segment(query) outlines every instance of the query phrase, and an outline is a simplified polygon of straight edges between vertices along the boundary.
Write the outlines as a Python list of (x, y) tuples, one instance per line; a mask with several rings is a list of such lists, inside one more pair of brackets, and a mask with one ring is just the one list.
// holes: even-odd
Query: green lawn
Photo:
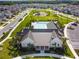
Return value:
[(14, 37), (15, 36), (17, 32), (19, 32), (25, 27), (29, 26), (29, 25), (31, 22), (30, 16), (26, 16), (28, 17), (25, 17), (24, 21), (21, 22), (21, 23), (15, 30), (12, 34), (11, 37)]
[(74, 58), (74, 56), (70, 50), (70, 49), (67, 44), (68, 43), (65, 43), (66, 47), (65, 45), (66, 48), (64, 53), (66, 53), (63, 55), (67, 56), (71, 56), (69, 57)]
[[(30, 23), (31, 23), (32, 21), (49, 21), (49, 20), (58, 20), (61, 26), (62, 25), (63, 28), (64, 24), (67, 24), (68, 22), (74, 21), (72, 19), (69, 19), (70, 18), (64, 17), (63, 15), (62, 17), (59, 17), (56, 14), (53, 14), (51, 12), (43, 10), (42, 11), (44, 11), (49, 14), (48, 16), (40, 17), (39, 16), (33, 16), (33, 13), (35, 13), (35, 10), (31, 11), (31, 13), (27, 17), (25, 17), (24, 21), (16, 28), (15, 31), (14, 30), (12, 34), (11, 37), (15, 37), (17, 32), (20, 32), (23, 28), (29, 26)], [(2, 51), (0, 51), (0, 59), (11, 59), (12, 55), (10, 54), (11, 51), (10, 51), (9, 47), (10, 48), (9, 42), (12, 41), (12, 39), (8, 39), (6, 42), (5, 41), (3, 46), (3, 50)], [(14, 50), (14, 52), (11, 53), (16, 53), (18, 55), (20, 54), (16, 51), (16, 49)], [(41, 10), (40, 10), (41, 11)], [(69, 52), (69, 51), (68, 51)], [(44, 59), (44, 58), (43, 58)], [(45, 59), (46, 59), (46, 58)]]
[(25, 59), (58, 59), (60, 58), (50, 57), (28, 57)]
[(64, 16), (58, 15), (59, 18), (58, 19), (60, 27), (64, 27), (64, 25), (70, 22), (73, 22), (74, 20), (66, 17)]
[(62, 28), (63, 26), (64, 28), (64, 24), (66, 24), (75, 20), (68, 18), (64, 16), (53, 14), (53, 10), (52, 12), (48, 11), (46, 11), (48, 12), (44, 11), (49, 14), (48, 15), (43, 17), (41, 16), (36, 16), (32, 15), (36, 12), (35, 11), (36, 10), (31, 11), (30, 16), (32, 19), (32, 20), (37, 21), (44, 21), (57, 20)]

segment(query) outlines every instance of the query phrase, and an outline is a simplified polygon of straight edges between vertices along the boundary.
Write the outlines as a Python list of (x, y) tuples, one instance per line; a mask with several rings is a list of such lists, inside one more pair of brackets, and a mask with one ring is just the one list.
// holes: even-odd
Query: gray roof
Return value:
[(50, 46), (50, 43), (48, 43), (52, 40), (51, 39), (56, 37), (57, 35), (55, 31), (51, 32), (35, 32), (29, 31), (29, 33), (24, 36), (22, 41), (20, 42), (24, 41), (24, 40), (29, 38), (30, 39), (34, 41), (34, 45), (37, 46)]
[(47, 24), (47, 28), (50, 29), (57, 29), (56, 24), (55, 26), (54, 22), (50, 22)]

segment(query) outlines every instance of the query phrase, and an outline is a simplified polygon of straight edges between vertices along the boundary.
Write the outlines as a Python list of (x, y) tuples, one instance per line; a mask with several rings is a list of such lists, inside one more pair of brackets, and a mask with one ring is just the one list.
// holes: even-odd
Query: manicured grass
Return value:
[(19, 32), (25, 27), (30, 26), (28, 25), (32, 22), (31, 21), (29, 14), (26, 18), (25, 16), (24, 22), (23, 20), (20, 24), (15, 30), (12, 34), (11, 37), (14, 37), (15, 36), (17, 32)]
[(46, 21), (53, 20), (57, 20), (59, 23), (60, 27), (64, 27), (64, 25), (75, 20), (68, 18), (64, 16), (53, 14), (53, 10), (52, 12), (48, 11), (46, 11), (48, 12), (44, 11), (50, 15), (44, 16), (36, 16), (32, 15), (36, 12), (35, 11), (34, 9), (32, 12), (31, 10), (30, 17), (33, 19), (31, 20), (38, 21)]
[(58, 59), (60, 58), (50, 57), (28, 57), (25, 59)]
[[(21, 24), (16, 28), (15, 31), (14, 30), (12, 34), (11, 37), (15, 37), (17, 32), (20, 32), (23, 28), (28, 27), (30, 25), (31, 21), (49, 21), (49, 20), (58, 20), (59, 21), (60, 25), (64, 26), (64, 24), (67, 24), (69, 22), (73, 21), (72, 19), (69, 19), (69, 18), (64, 17), (63, 15), (62, 17), (58, 17), (56, 14), (53, 14), (49, 12), (48, 11), (42, 10), (42, 11), (44, 11), (50, 15), (42, 17), (41, 16), (39, 17), (39, 16), (33, 16), (33, 12), (35, 12), (35, 10), (34, 11), (31, 11), (31, 13), (27, 17), (26, 16), (23, 22), (21, 22)], [(10, 53), (11, 51), (9, 51), (9, 48), (10, 48), (9, 42), (12, 41), (13, 39), (9, 39), (4, 43), (4, 45), (3, 45), (3, 50), (2, 51), (0, 51), (0, 59), (11, 59), (12, 55), (10, 55)], [(13, 51), (19, 55), (19, 53), (17, 51)], [(71, 54), (70, 50), (67, 51)], [(41, 10), (40, 10), (41, 11)]]
[(66, 48), (65, 51), (64, 55), (66, 56), (70, 56), (68, 57), (74, 58), (74, 56), (70, 50), (67, 44), (67, 43), (64, 44), (66, 45), (65, 48)]
[(58, 19), (60, 27), (64, 27), (64, 25), (70, 23), (68, 22), (73, 22), (74, 20), (61, 15), (58, 15), (59, 18)]

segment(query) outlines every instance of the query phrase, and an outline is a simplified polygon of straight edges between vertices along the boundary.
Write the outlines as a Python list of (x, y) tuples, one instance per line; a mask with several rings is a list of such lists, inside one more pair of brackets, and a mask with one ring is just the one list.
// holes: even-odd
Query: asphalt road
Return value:
[(20, 19), (22, 19), (26, 14), (27, 13), (29, 12), (26, 10), (24, 11), (15, 17), (15, 21), (13, 21), (7, 24), (4, 28), (0, 30), (0, 36), (2, 36), (4, 32), (7, 32), (8, 31), (17, 25)]

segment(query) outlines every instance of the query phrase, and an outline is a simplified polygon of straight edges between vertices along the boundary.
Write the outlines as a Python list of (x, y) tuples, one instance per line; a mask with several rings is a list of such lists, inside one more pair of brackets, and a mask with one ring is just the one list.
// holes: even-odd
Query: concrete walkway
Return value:
[[(75, 59), (79, 59), (78, 55), (77, 54), (73, 48), (70, 42), (70, 40), (66, 40), (66, 42), (68, 45), (70, 49), (75, 57)], [(70, 23), (66, 25), (64, 29), (64, 35), (67, 39), (68, 37), (67, 32), (67, 28)], [(71, 21), (71, 23), (72, 23), (72, 22)]]
[(31, 54), (20, 56), (13, 58), (14, 59), (20, 59), (28, 57), (26, 56), (30, 57), (43, 56), (47, 56), (54, 57), (62, 59), (74, 59), (66, 56), (54, 54), (48, 53), (38, 53), (36, 54)]
[(18, 23), (11, 31), (7, 37), (2, 41), (0, 42), (1, 46), (8, 38), (9, 40), (9, 38), (13, 32), (19, 25), (24, 19), (27, 15), (29, 15), (29, 13), (32, 9), (29, 10), (25, 12), (29, 12), (28, 13), (23, 19), (23, 20)]

